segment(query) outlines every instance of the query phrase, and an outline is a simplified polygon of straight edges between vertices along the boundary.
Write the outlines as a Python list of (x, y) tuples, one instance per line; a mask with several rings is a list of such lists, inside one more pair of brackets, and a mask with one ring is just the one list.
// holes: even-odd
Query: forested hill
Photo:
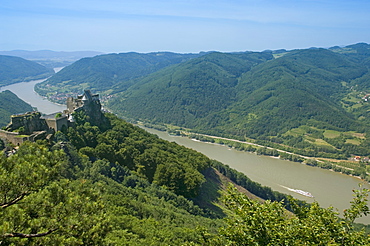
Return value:
[(344, 135), (351, 130), (363, 134), (367, 131), (369, 119), (369, 103), (363, 99), (370, 92), (369, 75), (369, 44), (359, 44), (342, 48), (324, 49), (311, 49), (288, 51), (253, 53), (245, 53), (244, 56), (259, 56), (260, 60), (255, 60), (247, 64), (231, 62), (229, 58), (238, 59), (238, 54), (211, 53), (146, 76), (125, 91), (115, 95), (108, 105), (110, 109), (122, 116), (151, 122), (155, 124), (166, 123), (190, 128), (196, 131), (221, 136), (243, 139), (245, 137), (280, 143), (298, 148), (302, 154), (325, 152), (366, 155), (370, 154), (367, 147), (368, 142), (364, 137), (356, 138), (356, 142), (346, 141), (347, 137), (335, 139), (326, 139), (325, 131), (332, 130)]
[(150, 119), (155, 122), (164, 122), (187, 127), (197, 127), (199, 119), (201, 119), (212, 113), (215, 113), (226, 108), (236, 101), (236, 92), (235, 87), (238, 83), (238, 78), (257, 64), (262, 63), (273, 58), (271, 53), (253, 53), (227, 54), (214, 52), (178, 65), (167, 68), (152, 74), (138, 81), (131, 87), (121, 95), (117, 96), (109, 105), (114, 111), (122, 115), (135, 118)]
[(238, 84), (235, 88), (237, 93), (237, 99), (235, 103), (223, 111), (211, 116), (202, 123), (212, 124), (213, 117), (220, 116), (224, 119), (233, 115), (233, 120), (226, 120), (214, 127), (221, 131), (223, 129), (234, 135), (238, 134), (247, 135), (253, 138), (264, 136), (274, 136), (285, 133), (291, 129), (309, 123), (319, 128), (340, 129), (344, 131), (360, 129), (360, 125), (355, 117), (345, 110), (339, 102), (346, 95), (350, 92), (349, 85), (344, 86), (345, 82), (349, 84), (354, 80), (361, 77), (368, 73), (368, 67), (349, 60), (345, 57), (325, 49), (312, 49), (292, 52), (282, 57), (256, 67), (241, 76)]
[[(350, 61), (345, 57), (331, 51), (323, 49), (293, 51), (277, 59), (272, 59), (272, 53), (258, 53), (244, 54), (242, 60), (239, 54), (212, 53), (161, 71), (143, 78), (120, 96), (110, 102), (110, 106), (115, 112), (120, 113), (129, 117), (147, 119), (158, 122), (163, 122), (198, 129), (217, 129), (221, 132), (227, 131), (235, 135), (239, 134), (244, 135), (258, 134), (273, 135), (286, 132), (289, 128), (296, 127), (302, 124), (301, 120), (311, 119), (312, 114), (318, 114), (332, 118), (345, 118), (339, 121), (345, 121), (347, 126), (354, 120), (349, 118), (340, 104), (336, 103), (337, 97), (348, 90), (340, 82), (347, 82), (360, 77), (367, 73), (367, 67)], [(317, 120), (327, 122), (331, 119), (316, 117)], [(257, 60), (257, 56), (264, 59)], [(329, 115), (326, 113), (335, 111)]]
[[(302, 206), (285, 196), (253, 182), (244, 175), (220, 163), (211, 162), (208, 158), (201, 154), (172, 142), (167, 142), (110, 114), (104, 114), (107, 118), (103, 125), (92, 125), (82, 110), (75, 114), (75, 128), (69, 128), (55, 134), (54, 141), (39, 140), (35, 143), (26, 142), (9, 155), (2, 155), (0, 159), (0, 244), (5, 245), (210, 245), (250, 245), (258, 243), (258, 245), (324, 245), (332, 244), (345, 245), (369, 245), (369, 239), (363, 231), (355, 230), (353, 222), (356, 218), (366, 213), (366, 190), (359, 190), (355, 200), (342, 220), (331, 208), (327, 209), (320, 208), (317, 203)], [(216, 168), (222, 173), (241, 186), (250, 189), (254, 193), (271, 200), (265, 202), (252, 200), (230, 187), (226, 194), (227, 179), (212, 168)], [(203, 173), (213, 174), (211, 178), (205, 179)], [(287, 213), (286, 208), (290, 209), (296, 216)], [(225, 192), (222, 200), (220, 190)]]
[(23, 113), (31, 111), (33, 111), (33, 109), (30, 105), (19, 98), (13, 93), (11, 91), (7, 90), (7, 91), (0, 92), (0, 127), (6, 126), (10, 121), (10, 116), (14, 114)]
[(99, 92), (107, 91), (111, 93), (117, 93), (113, 89), (117, 82), (121, 84), (121, 89), (127, 89), (132, 83), (132, 79), (144, 76), (168, 66), (182, 62), (198, 56), (201, 54), (179, 54), (167, 52), (163, 52), (143, 54), (131, 52), (131, 53), (110, 54), (97, 56), (90, 58), (84, 58), (63, 69), (54, 76), (43, 83), (37, 85), (37, 92), (44, 96), (52, 94), (56, 91), (61, 92), (60, 94), (71, 93), (78, 94), (84, 89), (90, 89)]
[(102, 93), (105, 106), (122, 117), (158, 124), (169, 124), (189, 128), (197, 132), (233, 138), (263, 141), (280, 144), (279, 148), (286, 146), (294, 147), (301, 154), (316, 155), (323, 152), (329, 152), (336, 156), (370, 155), (370, 138), (365, 138), (369, 128), (370, 104), (368, 98), (370, 94), (370, 51), (370, 44), (361, 43), (344, 47), (316, 48), (289, 51), (283, 50), (274, 51), (229, 53), (213, 52), (198, 54), (187, 54), (159, 53), (143, 54), (133, 53), (105, 55), (83, 59), (66, 68), (39, 86), (36, 90), (43, 95), (48, 95), (50, 99), (63, 98), (73, 91), (80, 93), (82, 88), (93, 89)]
[(2, 86), (19, 82), (46, 78), (54, 74), (53, 69), (47, 68), (35, 62), (23, 59), (19, 57), (9, 56), (0, 55), (0, 86)]

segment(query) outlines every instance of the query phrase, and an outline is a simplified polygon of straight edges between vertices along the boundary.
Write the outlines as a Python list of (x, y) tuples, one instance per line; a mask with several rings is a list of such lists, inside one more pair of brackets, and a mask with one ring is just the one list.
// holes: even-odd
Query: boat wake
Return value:
[(307, 197), (314, 198), (314, 196), (309, 192), (297, 189), (290, 188), (285, 186), (279, 185), (282, 187), (288, 190), (296, 193)]

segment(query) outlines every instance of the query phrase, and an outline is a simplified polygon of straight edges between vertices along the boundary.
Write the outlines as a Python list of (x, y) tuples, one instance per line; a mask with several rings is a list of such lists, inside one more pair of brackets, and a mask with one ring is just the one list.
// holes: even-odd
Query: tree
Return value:
[(224, 198), (224, 202), (227, 208), (231, 210), (232, 214), (226, 221), (228, 225), (220, 230), (218, 236), (206, 239), (207, 245), (369, 245), (370, 239), (365, 235), (364, 231), (355, 231), (353, 225), (354, 220), (360, 216), (369, 214), (369, 209), (366, 204), (369, 190), (363, 189), (355, 191), (355, 197), (351, 203), (351, 207), (344, 213), (344, 219), (339, 218), (338, 213), (333, 211), (333, 208), (321, 208), (316, 201), (309, 206), (299, 206), (292, 200), (294, 214), (289, 214), (283, 207), (282, 202), (276, 202), (266, 201), (262, 203), (250, 199), (245, 195), (237, 192), (236, 188), (229, 188), (227, 194)]
[(25, 142), (15, 155), (13, 155), (8, 158), (4, 156), (0, 159), (0, 204), (3, 209), (15, 204), (33, 192), (37, 191), (47, 184), (56, 174), (57, 168), (63, 164), (66, 160), (64, 154), (61, 150), (50, 152), (46, 146), (38, 145), (34, 143)]
[(65, 179), (58, 174), (67, 164), (67, 159), (65, 154), (61, 149), (50, 151), (47, 146), (41, 144), (26, 142), (19, 149), (17, 153), (9, 157), (2, 156), (0, 160), (0, 244), (33, 245), (56, 245), (65, 244), (69, 245), (92, 244), (97, 245), (103, 240), (101, 234), (109, 229), (104, 216), (104, 207), (100, 199), (100, 193), (91, 183), (84, 180), (77, 180), (73, 181)]

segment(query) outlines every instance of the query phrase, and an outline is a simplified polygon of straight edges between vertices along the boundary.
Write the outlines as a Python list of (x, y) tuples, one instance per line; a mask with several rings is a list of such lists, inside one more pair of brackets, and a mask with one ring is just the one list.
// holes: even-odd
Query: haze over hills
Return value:
[(102, 54), (102, 52), (92, 51), (82, 51), (66, 52), (62, 51), (40, 50), (36, 51), (20, 50), (14, 50), (10, 51), (0, 51), (0, 55), (15, 56), (40, 63), (40, 64), (51, 68), (58, 67), (63, 67), (69, 65), (74, 62), (85, 57), (91, 57)]
[(40, 79), (46, 78), (54, 74), (54, 70), (50, 68), (47, 68), (35, 62), (31, 61), (18, 57), (12, 56), (8, 56), (0, 55), (0, 86), (11, 84), (19, 82)]
[[(370, 45), (363, 43), (342, 47), (335, 47), (328, 49), (316, 48), (288, 51), (284, 50), (259, 52), (223, 53), (213, 52), (189, 56), (185, 60), (179, 53), (176, 62), (167, 62), (161, 65), (150, 63), (137, 63), (139, 57), (147, 57), (151, 54), (139, 54), (133, 53), (99, 56), (78, 61), (39, 86), (38, 92), (44, 95), (50, 95), (56, 91), (61, 94), (84, 88), (96, 90), (111, 98), (106, 104), (112, 111), (124, 117), (159, 124), (170, 124), (190, 128), (198, 132), (241, 139), (248, 138), (271, 141), (297, 147), (302, 150), (312, 153), (332, 151), (338, 154), (344, 152), (349, 154), (348, 148), (355, 148), (357, 154), (370, 154), (367, 148), (367, 139), (355, 137), (357, 142), (354, 147), (345, 139), (325, 139), (324, 133), (327, 129), (342, 132), (354, 131), (363, 134), (367, 131), (370, 105), (363, 98), (370, 91), (369, 78)], [(311, 133), (317, 131), (321, 134), (313, 137)], [(115, 59), (120, 56), (122, 60)]]

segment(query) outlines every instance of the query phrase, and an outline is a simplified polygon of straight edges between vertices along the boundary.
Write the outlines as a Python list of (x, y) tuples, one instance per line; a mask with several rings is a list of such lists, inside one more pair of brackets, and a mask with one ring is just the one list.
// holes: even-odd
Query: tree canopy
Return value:
[[(362, 189), (358, 190), (350, 208), (345, 213), (345, 220), (340, 219), (332, 208), (323, 209), (316, 203), (309, 205), (291, 200), (289, 208), (294, 214), (288, 212), (279, 195), (252, 182), (242, 175), (219, 163), (213, 163), (214, 167), (228, 174), (231, 179), (258, 194), (273, 199), (264, 202), (251, 200), (231, 188), (222, 200), (212, 200), (213, 207), (195, 205), (200, 189), (204, 189), (204, 169), (210, 168), (211, 162), (206, 156), (189, 149), (163, 140), (108, 113), (108, 125), (92, 125), (84, 121), (77, 122), (76, 128), (70, 128), (56, 133), (54, 142), (39, 141), (35, 143), (27, 142), (21, 145), (15, 153), (0, 157), (0, 243), (6, 245), (207, 245), (297, 245), (302, 244), (311, 245), (348, 245), (369, 243), (365, 233), (354, 228), (353, 223), (357, 217), (368, 214), (366, 202), (368, 190)], [(222, 188), (219, 182), (212, 183), (210, 178), (206, 184), (221, 192)], [(224, 212), (218, 214), (214, 208)]]

